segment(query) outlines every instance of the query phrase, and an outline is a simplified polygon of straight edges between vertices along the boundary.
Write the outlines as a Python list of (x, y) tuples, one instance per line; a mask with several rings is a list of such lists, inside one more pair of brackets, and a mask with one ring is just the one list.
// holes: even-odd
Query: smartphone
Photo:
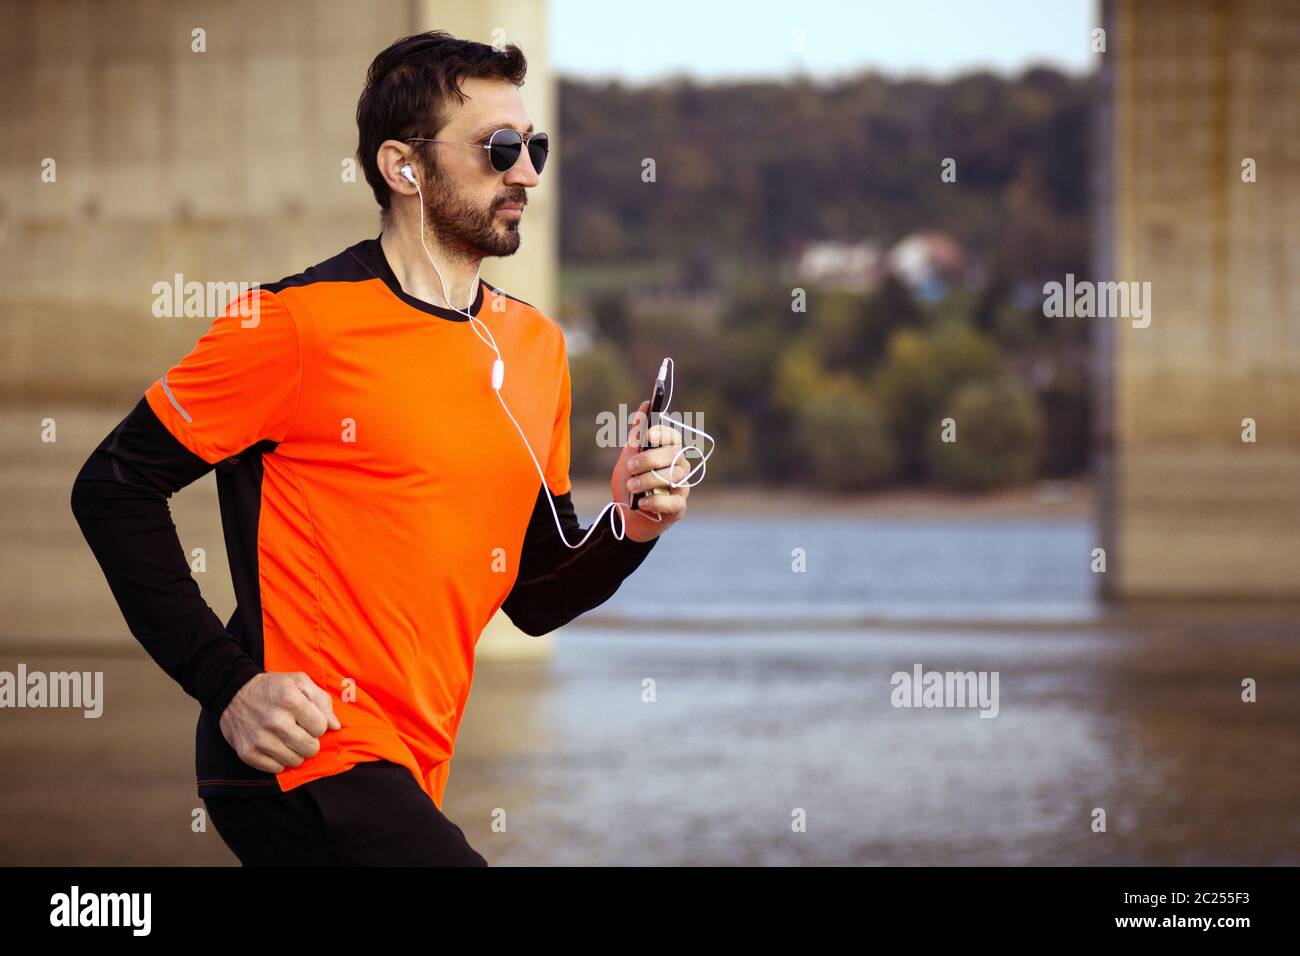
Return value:
[[(658, 416), (662, 410), (665, 402), (665, 380), (667, 369), (667, 359), (661, 367), (659, 375), (654, 383), (649, 411), (641, 441), (640, 449), (644, 450), (651, 447), (648, 440), (648, 433), (651, 426), (657, 422)], [(668, 493), (669, 489), (662, 487), (657, 487), (646, 491), (639, 491), (630, 494), (628, 504), (630, 509), (634, 511), (638, 510), (639, 501), (648, 494), (661, 494)]]

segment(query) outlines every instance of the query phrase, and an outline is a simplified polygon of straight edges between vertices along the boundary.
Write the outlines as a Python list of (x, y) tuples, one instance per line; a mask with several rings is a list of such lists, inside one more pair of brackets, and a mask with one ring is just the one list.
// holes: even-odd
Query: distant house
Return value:
[(808, 242), (795, 263), (795, 275), (798, 282), (822, 288), (837, 289), (865, 294), (873, 291), (887, 273), (896, 276), (918, 301), (929, 302), (943, 298), (957, 284), (978, 285), (981, 277), (978, 269), (957, 241), (944, 232), (930, 230), (911, 233), (885, 252), (877, 241), (866, 239), (853, 243), (825, 240)]
[(882, 264), (882, 252), (879, 244), (871, 240), (865, 240), (855, 243), (847, 243), (835, 241), (812, 241), (805, 246), (796, 264), (795, 272), (798, 282), (819, 287), (863, 293), (871, 291), (879, 281)]
[(956, 285), (978, 283), (978, 273), (960, 244), (946, 233), (935, 231), (921, 231), (912, 234), (899, 241), (889, 252), (886, 258), (886, 268), (901, 280), (919, 301), (931, 302), (943, 298)]

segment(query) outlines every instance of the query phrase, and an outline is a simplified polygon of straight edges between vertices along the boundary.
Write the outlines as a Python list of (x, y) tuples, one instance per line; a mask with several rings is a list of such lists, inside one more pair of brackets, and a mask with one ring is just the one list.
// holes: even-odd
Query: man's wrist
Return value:
[(230, 677), (222, 686), (203, 706), (219, 719), (229, 704), (242, 688), (255, 677), (264, 672), (252, 659), (245, 656), (233, 671)]

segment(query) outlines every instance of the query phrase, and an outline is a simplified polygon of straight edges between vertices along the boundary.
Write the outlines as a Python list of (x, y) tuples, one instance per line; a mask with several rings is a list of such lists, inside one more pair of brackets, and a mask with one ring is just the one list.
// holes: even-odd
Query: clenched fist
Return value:
[(318, 738), (328, 730), (338, 730), (342, 726), (333, 712), (331, 698), (303, 672), (266, 672), (253, 677), (237, 693), (220, 717), (220, 728), (226, 739), (245, 763), (263, 772), (278, 773), (289, 767), (296, 767), (320, 750)]

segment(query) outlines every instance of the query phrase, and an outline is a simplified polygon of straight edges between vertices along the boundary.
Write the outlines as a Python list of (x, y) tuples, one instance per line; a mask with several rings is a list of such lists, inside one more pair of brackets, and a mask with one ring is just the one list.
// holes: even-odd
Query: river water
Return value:
[[(548, 660), (481, 663), (454, 760), (445, 809), (494, 865), (514, 864), (1224, 864), (1300, 862), (1300, 644), (1291, 619), (1268, 608), (1169, 608), (1110, 614), (1094, 596), (1092, 525), (1078, 520), (992, 521), (764, 520), (710, 517), (676, 527), (610, 601), (560, 632)], [(997, 673), (998, 714), (986, 719), (974, 707), (896, 708), (892, 675), (922, 670)], [(1256, 681), (1258, 701), (1241, 700), (1246, 677)], [(795, 548), (803, 549), (807, 571), (791, 570)]]

